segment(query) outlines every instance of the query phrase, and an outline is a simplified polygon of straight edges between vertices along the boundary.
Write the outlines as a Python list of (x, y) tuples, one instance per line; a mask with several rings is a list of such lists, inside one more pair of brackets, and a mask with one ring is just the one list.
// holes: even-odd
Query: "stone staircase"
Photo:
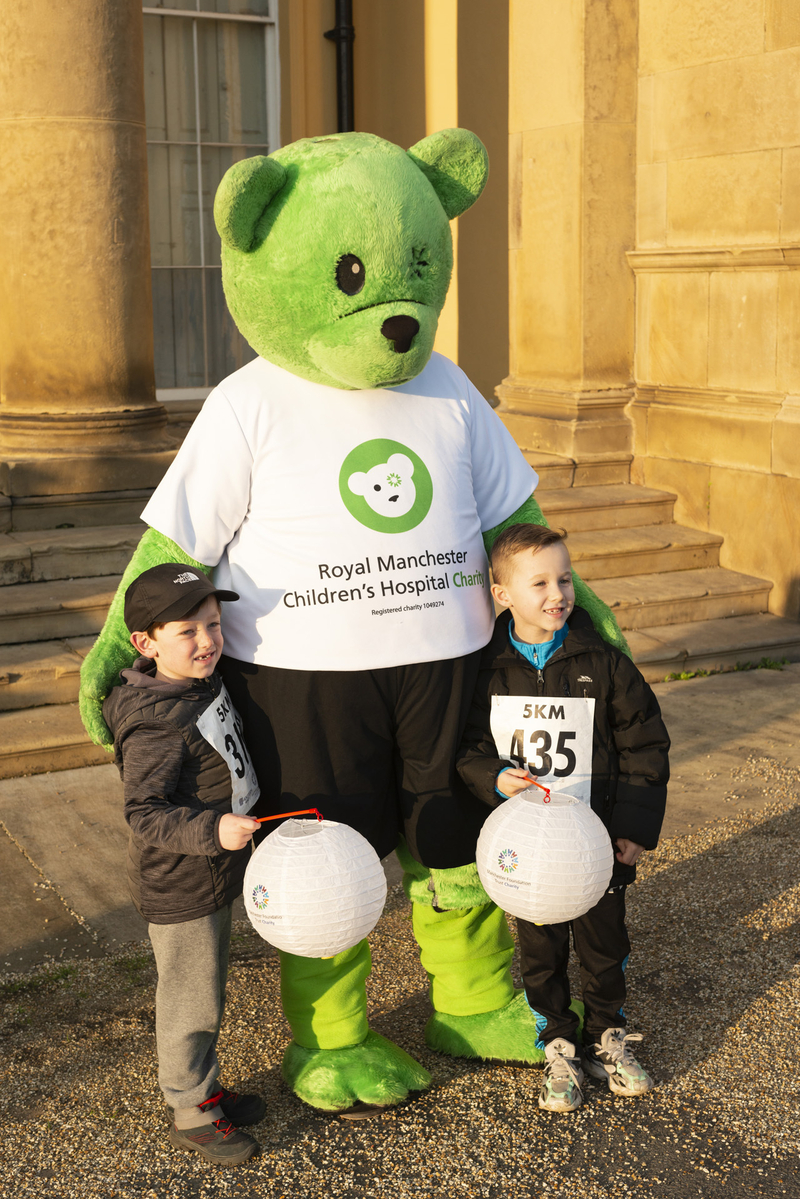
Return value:
[(672, 516), (676, 495), (628, 483), (631, 459), (624, 457), (580, 463), (540, 451), (523, 451), (540, 476), (537, 498), (550, 525), (567, 530), (571, 557), (579, 574), (613, 610), (645, 679), (656, 683), (672, 673), (732, 669), (742, 663), (758, 664), (762, 659), (800, 661), (800, 623), (768, 614), (770, 582), (720, 567), (719, 558), (723, 537), (676, 524)]
[(80, 665), (100, 629), (122, 573), (144, 529), (138, 518), (150, 491), (131, 491), (45, 498), (11, 502), (0, 496), (0, 779), (111, 761), (108, 754), (89, 743), (80, 720), (77, 701)]
[[(550, 524), (568, 530), (570, 551), (579, 572), (614, 610), (641, 669), (651, 682), (680, 671), (734, 668), (737, 663), (768, 658), (800, 660), (800, 624), (767, 614), (770, 583), (719, 567), (720, 537), (673, 523), (674, 494), (629, 484), (629, 458), (580, 464), (548, 453), (525, 453), (541, 477), (537, 497)], [(102, 624), (120, 576), (144, 528), (137, 519), (150, 492), (134, 491), (78, 496), (61, 496), (10, 502), (0, 497), (0, 778), (107, 762), (109, 756), (86, 740), (77, 705), (80, 665)]]

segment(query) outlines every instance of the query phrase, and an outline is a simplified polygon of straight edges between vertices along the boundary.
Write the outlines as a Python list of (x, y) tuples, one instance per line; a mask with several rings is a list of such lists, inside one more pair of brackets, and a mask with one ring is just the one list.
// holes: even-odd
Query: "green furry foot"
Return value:
[(328, 1112), (343, 1112), (360, 1103), (380, 1107), (391, 1106), (407, 1098), (410, 1092), (427, 1089), (431, 1082), (431, 1075), (403, 1050), (379, 1034), (369, 1031), (364, 1042), (354, 1047), (328, 1050), (307, 1049), (292, 1041), (286, 1050), (282, 1066), (284, 1080), (301, 1100), (313, 1107)]
[[(505, 1007), (489, 1012), (465, 1016), (457, 1016), (434, 1011), (426, 1026), (425, 1041), (432, 1048), (453, 1057), (477, 1058), (497, 1062), (536, 1064), (545, 1062), (545, 1050), (536, 1047), (538, 1036), (535, 1015), (527, 1004), (524, 991), (519, 990)], [(583, 1005), (574, 1000), (570, 1007), (579, 1014), (582, 1027)]]

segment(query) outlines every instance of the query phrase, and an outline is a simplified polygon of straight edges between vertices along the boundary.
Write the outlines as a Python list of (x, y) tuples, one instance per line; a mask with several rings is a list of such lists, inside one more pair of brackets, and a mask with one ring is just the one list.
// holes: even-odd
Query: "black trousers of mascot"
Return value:
[(261, 789), (261, 798), (251, 814), (262, 816), (316, 806), (324, 817), (355, 827), (383, 858), (394, 850), (402, 833), (412, 856), (429, 868), (445, 869), (474, 862), (477, 837), (490, 810), (462, 786), (453, 765), (473, 695), (481, 655), (478, 651), (460, 658), (366, 671), (301, 671), (251, 665), (223, 655), (219, 667), (234, 704), (243, 720), (245, 737)]

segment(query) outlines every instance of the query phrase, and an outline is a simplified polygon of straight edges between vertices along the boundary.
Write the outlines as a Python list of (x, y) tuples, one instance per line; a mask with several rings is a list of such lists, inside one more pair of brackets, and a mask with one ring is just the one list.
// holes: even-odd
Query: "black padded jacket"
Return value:
[[(503, 801), (494, 788), (498, 774), (510, 762), (499, 757), (490, 729), (491, 695), (595, 697), (591, 805), (606, 826), (612, 839), (626, 838), (649, 849), (656, 848), (665, 810), (669, 774), (668, 755), (670, 742), (655, 695), (631, 660), (599, 637), (586, 610), (576, 607), (568, 620), (569, 635), (540, 672), (512, 647), (508, 635), (510, 612), (500, 614), (491, 640), (483, 652), (477, 688), (457, 758), (458, 773), (474, 795), (494, 808)], [(633, 881), (636, 868), (615, 863), (614, 880), (621, 882)]]
[(130, 890), (136, 908), (145, 919), (154, 924), (178, 923), (200, 918), (230, 904), (240, 894), (250, 850), (226, 851), (219, 844), (218, 827), (221, 816), (231, 811), (232, 786), (229, 766), (197, 729), (197, 720), (219, 695), (223, 681), (216, 672), (207, 679), (172, 683), (155, 680), (155, 662), (140, 657), (131, 669), (122, 672), (123, 684), (114, 688), (105, 701), (102, 712), (114, 736), (115, 760), (123, 780), (125, 817), (130, 829), (127, 866)]

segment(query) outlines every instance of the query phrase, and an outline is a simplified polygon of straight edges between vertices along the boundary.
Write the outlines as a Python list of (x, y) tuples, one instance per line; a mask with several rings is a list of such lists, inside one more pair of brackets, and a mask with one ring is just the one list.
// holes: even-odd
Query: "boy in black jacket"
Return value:
[(133, 645), (142, 655), (107, 697), (102, 711), (114, 736), (115, 758), (123, 780), (125, 817), (129, 826), (128, 877), (134, 903), (146, 921), (157, 964), (156, 1031), (160, 1085), (172, 1117), (169, 1138), (174, 1147), (194, 1151), (217, 1165), (235, 1165), (256, 1153), (259, 1144), (236, 1125), (258, 1123), (267, 1108), (261, 1097), (228, 1091), (219, 1084), (216, 1048), (224, 1005), (233, 900), (241, 893), (251, 837), (259, 822), (246, 815), (259, 797), (258, 786), (241, 737), (239, 720), (216, 668), (222, 649), (219, 600), (238, 600), (237, 593), (217, 590), (209, 579), (188, 565), (166, 564), (145, 571), (127, 588), (124, 615)]
[[(615, 1094), (633, 1097), (654, 1085), (633, 1054), (629, 1044), (642, 1036), (625, 1032), (625, 970), (630, 948), (625, 922), (625, 889), (635, 877), (635, 863), (643, 850), (656, 848), (666, 803), (669, 740), (655, 696), (632, 661), (598, 636), (587, 613), (575, 607), (570, 558), (561, 533), (537, 525), (514, 525), (499, 536), (492, 549), (493, 597), (506, 610), (497, 619), (494, 636), (484, 651), (476, 694), (456, 763), (460, 776), (475, 795), (493, 807), (531, 785), (531, 776), (554, 790), (566, 791), (590, 803), (615, 842), (615, 863), (609, 890), (591, 911), (570, 923), (542, 926), (518, 919), (523, 979), (529, 1004), (534, 1011), (547, 1061), (538, 1106), (560, 1112), (575, 1110), (582, 1102), (583, 1071), (606, 1081)], [(570, 931), (580, 963), (585, 1010), (584, 1045), (577, 1045), (578, 1018), (571, 1009), (567, 971)]]

